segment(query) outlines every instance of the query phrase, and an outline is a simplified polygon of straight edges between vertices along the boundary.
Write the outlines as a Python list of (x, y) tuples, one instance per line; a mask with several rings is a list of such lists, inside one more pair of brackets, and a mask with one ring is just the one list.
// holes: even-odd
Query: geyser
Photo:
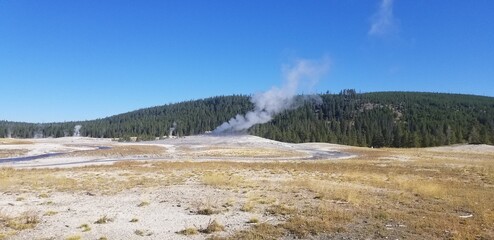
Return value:
[(174, 121), (172, 127), (170, 127), (169, 132), (169, 133), (168, 137), (171, 138), (172, 138), (173, 134), (173, 133), (175, 130), (177, 126), (177, 123), (175, 122)]
[(274, 87), (265, 92), (259, 93), (251, 97), (251, 101), (254, 105), (254, 110), (248, 112), (244, 115), (239, 114), (217, 127), (213, 132), (214, 134), (235, 133), (244, 132), (255, 124), (260, 124), (269, 122), (277, 114), (285, 110), (294, 108), (298, 105), (295, 102), (295, 97), (300, 86), (303, 83), (307, 85), (314, 85), (329, 69), (329, 60), (326, 58), (318, 61), (302, 59), (297, 61), (291, 66), (283, 68), (284, 82), (282, 88)]
[(74, 132), (73, 136), (75, 137), (79, 137), (80, 135), (80, 130), (82, 126), (80, 125), (76, 125), (74, 128)]

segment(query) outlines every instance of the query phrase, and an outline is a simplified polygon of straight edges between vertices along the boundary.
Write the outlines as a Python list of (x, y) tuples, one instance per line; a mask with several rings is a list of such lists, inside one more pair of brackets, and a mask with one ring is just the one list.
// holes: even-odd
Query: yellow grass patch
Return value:
[(0, 145), (18, 145), (29, 144), (33, 144), (33, 142), (28, 140), (19, 139), (11, 138), (0, 138)]
[[(373, 149), (352, 147), (347, 150), (360, 155), (351, 159), (332, 161), (260, 162), (229, 162), (225, 161), (207, 162), (120, 162), (113, 165), (84, 167), (67, 169), (46, 169), (18, 170), (10, 168), (0, 168), (0, 191), (17, 193), (30, 196), (23, 191), (31, 192), (33, 197), (46, 192), (49, 197), (59, 191), (73, 192), (82, 191), (110, 194), (133, 188), (150, 188), (177, 185), (200, 186), (206, 190), (225, 191), (237, 198), (226, 202), (224, 198), (215, 203), (203, 204), (192, 210), (211, 210), (213, 214), (221, 214), (219, 206), (226, 206), (229, 211), (246, 211), (250, 215), (260, 216), (268, 222), (243, 220), (252, 223), (249, 228), (233, 233), (231, 239), (277, 239), (286, 236), (309, 238), (315, 236), (331, 238), (350, 236), (378, 239), (384, 238), (417, 239), (494, 239), (494, 179), (494, 153), (484, 152), (453, 152), (423, 149)], [(184, 229), (181, 234), (198, 234), (198, 228)], [(244, 157), (254, 153), (247, 151), (226, 153)], [(225, 149), (217, 149), (216, 154), (222, 155)], [(121, 149), (111, 154), (123, 153)], [(124, 154), (136, 154), (134, 150)], [(153, 152), (149, 149), (142, 151)]]

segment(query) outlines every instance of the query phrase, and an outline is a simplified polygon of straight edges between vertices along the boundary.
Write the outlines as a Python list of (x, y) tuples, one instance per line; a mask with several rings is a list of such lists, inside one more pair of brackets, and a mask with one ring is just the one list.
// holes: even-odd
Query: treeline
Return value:
[(180, 136), (200, 134), (206, 131), (211, 130), (233, 116), (239, 113), (245, 112), (253, 108), (248, 96), (242, 95), (234, 95), (232, 96), (221, 96), (192, 101), (183, 102), (148, 108), (138, 110), (105, 118), (88, 121), (38, 124), (0, 121), (0, 136), (20, 138), (51, 137), (55, 137), (74, 136), (74, 126), (81, 125), (80, 136), (94, 137), (99, 138), (124, 138), (137, 137), (141, 140), (149, 140), (158, 137), (168, 136), (170, 128), (176, 123), (174, 134)]
[(267, 124), (255, 126), (251, 131), (256, 135), (272, 139), (291, 142), (326, 142), (360, 146), (387, 147), (424, 147), (446, 145), (458, 143), (487, 144), (494, 144), (494, 98), (468, 95), (428, 93), (390, 92), (382, 92), (358, 94), (353, 90), (346, 90), (337, 95), (329, 94), (321, 95), (322, 104), (307, 104), (295, 111), (286, 111)]
[[(429, 93), (395, 92), (357, 93), (353, 90), (345, 90), (337, 94), (320, 94), (321, 101), (308, 101), (295, 110), (288, 110), (277, 116), (269, 123), (255, 126), (248, 131), (252, 134), (285, 142), (326, 142), (360, 146), (388, 147), (423, 147), (445, 145), (457, 143), (494, 144), (494, 98), (469, 95)], [(38, 124), (9, 122), (5, 121), (0, 122), (0, 136), (24, 138), (41, 137), (54, 137), (73, 136), (75, 125), (81, 125), (80, 134), (84, 136), (112, 138), (122, 138), (137, 137), (142, 140), (152, 139), (168, 135), (170, 129), (176, 121), (176, 135), (182, 136), (200, 134), (213, 129), (237, 114), (242, 114), (253, 108), (248, 96), (242, 95), (222, 96), (143, 109), (92, 121)]]

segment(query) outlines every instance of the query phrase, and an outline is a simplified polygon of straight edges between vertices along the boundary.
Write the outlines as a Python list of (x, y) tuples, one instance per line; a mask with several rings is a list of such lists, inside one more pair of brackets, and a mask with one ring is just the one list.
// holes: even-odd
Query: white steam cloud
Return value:
[(372, 36), (384, 36), (390, 33), (395, 30), (396, 26), (396, 21), (393, 14), (393, 8), (394, 0), (381, 0), (378, 11), (373, 15), (371, 25), (368, 34)]
[(80, 125), (76, 125), (74, 128), (74, 132), (73, 136), (75, 137), (79, 137), (80, 135), (80, 130), (82, 126)]
[(6, 137), (8, 138), (12, 138), (12, 131), (10, 127), (7, 128), (7, 133)]
[(177, 124), (176, 122), (173, 122), (172, 128), (171, 126), (169, 130), (169, 135), (168, 135), (170, 139), (173, 135), (173, 132), (176, 130)]
[(285, 82), (281, 88), (275, 87), (268, 91), (251, 96), (251, 101), (254, 105), (254, 110), (246, 113), (245, 115), (238, 115), (216, 128), (213, 132), (215, 134), (229, 133), (244, 132), (251, 127), (257, 124), (267, 123), (277, 114), (285, 110), (296, 107), (295, 101), (295, 97), (300, 86), (304, 84), (312, 86), (329, 70), (329, 61), (327, 57), (322, 60), (316, 61), (303, 59), (297, 61), (292, 66), (284, 67), (283, 71)]

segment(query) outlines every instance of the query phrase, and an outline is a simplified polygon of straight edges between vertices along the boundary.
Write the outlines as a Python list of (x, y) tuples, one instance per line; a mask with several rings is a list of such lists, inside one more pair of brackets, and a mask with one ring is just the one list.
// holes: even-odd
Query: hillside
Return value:
[[(470, 95), (404, 92), (380, 92), (359, 94), (352, 90), (345, 90), (337, 94), (320, 94), (321, 101), (304, 101), (298, 109), (286, 111), (278, 115), (269, 123), (255, 126), (248, 131), (252, 134), (276, 140), (291, 142), (327, 142), (351, 145), (381, 147), (385, 146), (400, 147), (421, 147), (445, 145), (459, 143), (490, 144), (494, 143), (494, 98)], [(136, 136), (144, 140), (168, 135), (170, 128), (176, 123), (176, 134), (181, 136), (199, 134), (212, 130), (235, 115), (244, 113), (253, 108), (248, 96), (236, 95), (232, 96), (221, 96), (148, 108), (100, 119), (88, 121), (38, 124), (0, 121), (0, 136), (24, 138), (47, 136), (58, 137), (74, 135), (74, 126), (81, 125), (80, 134), (86, 136), (112, 138), (125, 138)]]

